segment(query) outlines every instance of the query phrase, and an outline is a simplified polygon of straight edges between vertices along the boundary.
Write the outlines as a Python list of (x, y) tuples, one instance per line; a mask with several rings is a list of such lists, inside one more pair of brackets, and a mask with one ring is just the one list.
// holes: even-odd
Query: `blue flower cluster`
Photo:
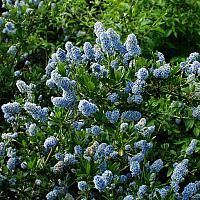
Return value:
[(16, 32), (15, 25), (11, 22), (7, 22), (5, 25), (5, 27), (2, 32), (6, 34), (15, 34)]
[(51, 149), (51, 148), (56, 146), (58, 142), (57, 139), (53, 136), (51, 136), (47, 138), (44, 143), (44, 147), (48, 150)]
[(80, 131), (84, 125), (85, 124), (84, 121), (76, 121), (74, 122), (73, 123), (73, 128), (77, 130), (78, 131)]
[(80, 145), (76, 145), (74, 148), (74, 154), (77, 155), (77, 156), (82, 154), (83, 152), (83, 150), (81, 146)]
[(153, 145), (150, 141), (149, 143), (145, 140), (141, 140), (139, 141), (134, 143), (135, 150), (136, 149), (140, 149), (144, 155), (145, 154), (153, 147)]
[(110, 94), (107, 98), (111, 103), (115, 103), (118, 102), (119, 96), (117, 93), (114, 93)]
[(93, 73), (97, 78), (101, 78), (109, 76), (108, 75), (108, 70), (103, 66), (97, 63), (93, 63), (90, 67), (91, 68)]
[(24, 108), (34, 119), (39, 120), (42, 122), (45, 122), (47, 120), (48, 116), (48, 109), (47, 107), (41, 108), (41, 107), (36, 105), (36, 104), (28, 102), (27, 101), (24, 105)]
[(21, 113), (19, 112), (21, 111), (20, 104), (16, 102), (12, 103), (3, 104), (1, 107), (1, 108), (4, 114), (4, 118), (8, 120), (9, 120), (9, 118), (13, 117), (14, 113), (15, 114)]
[(179, 189), (179, 184), (184, 181), (184, 177), (187, 175), (188, 171), (188, 161), (189, 163), (188, 159), (185, 159), (183, 160), (175, 166), (174, 170), (171, 176), (171, 185), (173, 189), (176, 192), (174, 193), (178, 193)]
[(132, 121), (136, 121), (140, 120), (141, 116), (142, 116), (140, 112), (136, 111), (126, 111), (122, 113), (121, 118), (123, 120)]
[(107, 111), (106, 114), (106, 118), (111, 122), (109, 123), (113, 123), (113, 124), (117, 122), (120, 116), (120, 114), (119, 110), (115, 110), (111, 111)]
[(16, 85), (18, 89), (22, 94), (25, 93), (31, 93), (31, 92), (34, 87), (34, 85), (29, 84), (31, 85), (27, 85), (24, 81), (18, 80), (17, 79)]
[(196, 183), (189, 183), (184, 189), (182, 193), (182, 198), (183, 200), (187, 200), (191, 198), (193, 195), (197, 193), (197, 192), (200, 188), (200, 182), (197, 181)]
[(150, 167), (150, 172), (153, 173), (158, 173), (163, 167), (163, 161), (160, 159), (156, 160)]
[(64, 156), (64, 161), (65, 165), (73, 165), (77, 163), (77, 161), (75, 157), (75, 155), (68, 153), (67, 152)]
[(196, 149), (197, 141), (196, 139), (192, 139), (191, 143), (190, 143), (188, 148), (186, 150), (186, 154), (188, 155), (192, 155)]
[(163, 54), (164, 53), (158, 52), (157, 55), (158, 59), (157, 63), (160, 63), (158, 64), (163, 65), (165, 62), (165, 58)]
[(81, 191), (85, 191), (87, 188), (88, 187), (86, 181), (82, 181), (78, 182), (78, 189)]
[(92, 134), (94, 134), (96, 136), (101, 134), (102, 133), (102, 129), (98, 126), (96, 125), (92, 125), (94, 126), (91, 126), (90, 130)]
[(155, 69), (153, 70), (153, 74), (156, 78), (165, 79), (169, 78), (170, 76), (170, 65), (168, 64), (164, 64), (164, 65), (157, 69)]
[[(63, 97), (52, 97), (51, 100), (54, 106), (58, 107), (62, 107), (73, 108), (76, 102), (76, 97), (75, 93), (74, 88), (76, 84), (77, 83), (73, 80), (71, 80), (67, 77), (63, 77), (58, 73), (57, 69), (55, 69), (51, 71), (51, 78), (46, 81), (46, 85), (50, 87), (50, 88), (54, 88), (56, 86), (62, 90), (63, 91), (62, 96)], [(48, 64), (48, 66), (51, 66), (53, 64)], [(53, 65), (54, 67), (54, 64)]]
[(27, 128), (27, 132), (31, 135), (29, 136), (34, 136), (36, 134), (37, 130), (37, 125), (34, 123), (30, 124)]
[(196, 119), (200, 120), (200, 105), (196, 106), (198, 107), (193, 108), (192, 113), (193, 117), (198, 118)]
[(137, 194), (140, 199), (144, 198), (144, 197), (147, 192), (147, 186), (145, 185), (143, 185), (139, 187)]
[(140, 68), (136, 74), (137, 78), (140, 80), (146, 80), (148, 78), (149, 74), (148, 70), (145, 68)]
[(98, 110), (97, 106), (94, 104), (84, 99), (82, 100), (80, 100), (78, 107), (79, 111), (85, 116), (88, 117), (92, 115), (92, 114), (97, 112)]
[(140, 104), (143, 102), (143, 98), (142, 95), (132, 95), (128, 97), (127, 100), (128, 103), (131, 104), (133, 103)]
[(171, 187), (170, 186), (166, 186), (166, 187), (160, 189), (156, 188), (156, 193), (157, 191), (160, 195), (161, 199), (165, 199), (169, 192)]
[(3, 157), (5, 153), (5, 145), (2, 141), (0, 144), (0, 157)]
[(107, 170), (101, 175), (103, 176), (98, 175), (94, 176), (94, 180), (93, 180), (95, 187), (99, 192), (103, 192), (107, 186), (111, 184), (113, 177), (113, 175), (111, 171)]
[(130, 160), (130, 164), (129, 162), (130, 166), (130, 170), (132, 173), (132, 175), (133, 177), (138, 176), (140, 175), (142, 171), (141, 172), (140, 163), (138, 161)]
[(200, 54), (196, 52), (192, 53), (191, 53), (185, 62), (181, 62), (180, 64), (180, 68), (182, 72), (184, 72), (186, 76), (194, 75), (194, 76), (196, 75), (200, 75), (200, 61), (199, 63), (200, 58)]
[(13, 46), (10, 46), (7, 52), (8, 54), (15, 55), (17, 52), (17, 46), (15, 45), (11, 45)]

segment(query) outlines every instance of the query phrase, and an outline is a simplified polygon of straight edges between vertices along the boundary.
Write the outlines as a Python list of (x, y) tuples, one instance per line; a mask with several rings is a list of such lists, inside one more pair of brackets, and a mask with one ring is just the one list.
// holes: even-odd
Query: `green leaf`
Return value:
[(195, 135), (197, 137), (199, 137), (200, 131), (200, 129), (196, 127), (193, 129), (194, 136)]
[(184, 122), (186, 127), (186, 131), (187, 130), (191, 129), (194, 125), (194, 119), (185, 119)]

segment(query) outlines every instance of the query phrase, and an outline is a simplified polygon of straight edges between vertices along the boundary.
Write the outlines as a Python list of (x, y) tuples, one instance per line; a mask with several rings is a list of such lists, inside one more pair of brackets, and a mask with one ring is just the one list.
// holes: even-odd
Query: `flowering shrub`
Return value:
[[(17, 96), (16, 101), (5, 104), (1, 107), (6, 121), (11, 125), (2, 135), (0, 145), (1, 168), (0, 179), (1, 195), (5, 197), (11, 190), (16, 198), (57, 199), (180, 199), (198, 199), (200, 194), (199, 165), (199, 148), (198, 139), (200, 128), (199, 90), (200, 54), (192, 53), (185, 62), (172, 66), (165, 62), (164, 55), (158, 52), (158, 56), (149, 61), (140, 57), (141, 51), (139, 44), (135, 35), (131, 33), (123, 43), (119, 35), (110, 27), (107, 31), (101, 22), (96, 22), (94, 28), (94, 32), (96, 36), (96, 43), (93, 47), (88, 41), (83, 45), (83, 49), (68, 41), (65, 45), (65, 50), (59, 48), (50, 58), (41, 81), (46, 83), (42, 91), (48, 91), (47, 95), (36, 90), (37, 85), (27, 85), (23, 80), (18, 80), (16, 84), (21, 94)], [(42, 98), (43, 94), (47, 99)]]

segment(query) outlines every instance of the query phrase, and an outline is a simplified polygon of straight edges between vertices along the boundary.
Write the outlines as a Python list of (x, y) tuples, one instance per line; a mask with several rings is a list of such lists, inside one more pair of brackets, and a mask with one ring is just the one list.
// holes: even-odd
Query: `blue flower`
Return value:
[(197, 74), (199, 69), (200, 69), (200, 62), (196, 61), (194, 61), (191, 66), (191, 70), (193, 74)]
[(93, 63), (90, 68), (91, 68), (93, 73), (97, 78), (101, 78), (109, 76), (108, 75), (108, 70), (106, 70), (104, 66), (102, 66), (97, 63)]
[(78, 109), (83, 115), (87, 117), (92, 115), (92, 114), (97, 112), (98, 109), (96, 105), (92, 103), (91, 103), (88, 101), (84, 99), (82, 100), (80, 100), (78, 107)]
[(125, 43), (126, 49), (128, 52), (130, 56), (136, 56), (141, 54), (141, 50), (138, 44), (138, 42), (136, 36), (133, 34), (129, 34)]
[(139, 149), (143, 151), (141, 152), (144, 154), (146, 154), (148, 150), (152, 148), (153, 145), (150, 141), (149, 143), (145, 140), (141, 140), (139, 141), (134, 143), (134, 145), (135, 149)]
[(83, 150), (81, 146), (80, 145), (76, 145), (74, 148), (74, 154), (77, 155), (81, 155), (83, 152)]
[(198, 189), (196, 184), (194, 183), (189, 183), (184, 189), (182, 193), (183, 197), (183, 200), (189, 200), (193, 195), (197, 193)]
[(56, 190), (52, 190), (54, 191), (50, 191), (46, 196), (46, 199), (49, 200), (56, 200), (58, 196), (58, 191)]
[(134, 177), (140, 175), (141, 173), (140, 165), (138, 161), (130, 161), (129, 165), (130, 163), (130, 171), (132, 172), (132, 176)]
[(150, 167), (150, 172), (152, 173), (156, 173), (154, 172), (158, 173), (163, 167), (163, 161), (160, 159), (156, 160)]
[(102, 62), (104, 58), (104, 54), (103, 53), (100, 49), (95, 46), (94, 48), (95, 56), (95, 61), (101, 63)]
[(99, 36), (100, 38), (100, 34), (104, 32), (105, 32), (105, 30), (103, 24), (100, 22), (96, 22), (94, 25), (94, 32), (98, 38)]
[(131, 195), (127, 195), (126, 198), (125, 196), (123, 200), (134, 200), (134, 197)]
[(107, 111), (106, 113), (106, 117), (110, 122), (111, 123), (116, 123), (118, 120), (120, 116), (120, 114), (119, 110), (114, 110), (112, 111)]
[(82, 60), (82, 54), (80, 48), (76, 47), (72, 47), (71, 51), (71, 55), (73, 60), (78, 63)]
[(57, 140), (54, 136), (51, 136), (47, 138), (44, 143), (44, 147), (47, 149), (49, 149), (57, 145), (58, 141)]
[(136, 111), (125, 111), (127, 112), (123, 112), (121, 116), (121, 119), (124, 120), (132, 121), (136, 121), (140, 120), (141, 116), (142, 116), (140, 112)]
[(126, 130), (127, 130), (129, 125), (127, 124), (129, 123), (121, 123), (120, 128), (120, 132), (126, 132)]
[(163, 53), (159, 52), (157, 53), (158, 61), (161, 65), (163, 65), (165, 61), (165, 57), (164, 57)]
[(187, 61), (191, 63), (197, 60), (200, 56), (200, 54), (196, 52), (192, 52), (194, 53), (191, 53), (187, 59)]
[(166, 187), (159, 189), (157, 187), (155, 191), (159, 193), (161, 197), (161, 199), (165, 199), (168, 194), (169, 190), (170, 190), (170, 186), (166, 186)]
[(83, 48), (85, 55), (88, 60), (94, 60), (95, 58), (95, 54), (94, 50), (92, 46), (89, 42), (85, 42)]
[(117, 93), (114, 93), (110, 94), (107, 98), (111, 103), (115, 103), (118, 102), (119, 95)]
[(29, 132), (30, 136), (34, 136), (35, 135), (37, 130), (36, 127), (37, 125), (35, 123), (31, 123), (33, 124), (29, 124), (31, 125), (29, 126), (27, 131)]
[(117, 70), (119, 67), (119, 63), (117, 59), (113, 60), (112, 60), (110, 64), (110, 65), (112, 68)]
[(101, 134), (102, 132), (102, 130), (99, 126), (95, 125), (91, 127), (91, 133), (95, 135), (96, 136)]
[(107, 33), (105, 32), (101, 32), (103, 33), (100, 33), (99, 37), (102, 49), (105, 53), (107, 53), (111, 55), (114, 53), (112, 49), (112, 47), (110, 39)]
[(64, 162), (66, 165), (73, 165), (77, 163), (77, 160), (75, 159), (75, 155), (73, 155), (69, 153), (67, 153), (66, 155), (65, 153)]
[(107, 170), (103, 172), (102, 177), (104, 179), (106, 186), (110, 185), (112, 181), (113, 177), (113, 173), (109, 170)]
[(10, 46), (7, 52), (9, 54), (15, 55), (17, 52), (17, 46), (15, 45), (11, 46)]
[(105, 190), (106, 186), (106, 185), (105, 181), (103, 177), (99, 175), (95, 175), (97, 176), (94, 176), (94, 180), (93, 181), (95, 185), (95, 187), (98, 191), (99, 189), (99, 192), (103, 192)]
[(128, 81), (126, 84), (126, 86), (124, 90), (125, 93), (128, 93), (132, 91), (132, 88), (134, 84), (132, 81)]
[(123, 175), (120, 175), (119, 177), (119, 181), (120, 183), (124, 183), (127, 182), (127, 176)]
[(66, 93), (65, 96), (59, 97), (52, 97), (51, 100), (54, 106), (58, 107), (73, 108), (73, 107), (75, 104), (76, 100), (76, 96), (72, 93), (68, 93), (68, 96)]
[(24, 108), (28, 113), (32, 115), (33, 118), (37, 120), (42, 120), (40, 121), (45, 122), (47, 120), (48, 114), (48, 109), (47, 107), (41, 108), (41, 107), (36, 105), (36, 104), (28, 102), (26, 102), (24, 106)]
[(5, 27), (2, 32), (5, 33), (10, 34), (14, 34), (16, 32), (15, 25), (11, 22), (7, 22), (5, 25)]
[(2, 141), (0, 144), (0, 157), (3, 157), (5, 153), (5, 145)]
[(18, 70), (14, 72), (14, 76), (18, 78), (22, 75), (21, 71), (19, 70)]
[(147, 192), (147, 186), (145, 185), (143, 185), (139, 187), (137, 194), (139, 198), (143, 198), (144, 196)]
[(120, 36), (111, 28), (110, 27), (107, 31), (107, 33), (110, 39), (111, 43), (113, 49), (118, 52), (123, 54), (124, 53), (125, 53), (123, 46), (120, 41)]
[(143, 97), (140, 95), (132, 95), (127, 98), (127, 101), (130, 105), (132, 103), (141, 104), (143, 101)]
[(148, 78), (149, 74), (148, 70), (145, 68), (140, 68), (137, 73), (137, 78), (140, 80), (146, 80)]
[(80, 131), (81, 130), (85, 123), (82, 121), (76, 121), (74, 122), (73, 123), (73, 128), (77, 130), (78, 131)]
[(11, 158), (8, 159), (7, 164), (7, 168), (11, 171), (15, 169), (16, 165), (16, 158), (11, 157)]
[(111, 145), (107, 145), (104, 150), (105, 155), (108, 156), (112, 153), (114, 152), (114, 147)]
[(6, 118), (8, 118), (14, 114), (17, 114), (21, 111), (20, 104), (16, 102), (12, 103), (3, 104), (1, 107), (2, 110), (4, 114), (5, 119)]
[(21, 93), (29, 93), (33, 90), (32, 89), (31, 85), (27, 85), (24, 81), (18, 80), (17, 79), (16, 85), (18, 89)]
[(56, 160), (60, 161), (64, 159), (64, 155), (59, 152), (55, 154), (55, 156)]
[(197, 140), (196, 139), (192, 139), (191, 143), (190, 143), (188, 148), (186, 150), (186, 154), (188, 155), (192, 155), (195, 150), (196, 150)]
[(138, 153), (132, 157), (131, 157), (129, 161), (130, 163), (134, 161), (136, 161), (140, 163), (144, 160), (144, 154), (140, 152), (141, 153)]
[(58, 48), (58, 50), (56, 52), (56, 56), (59, 61), (62, 62), (66, 61), (66, 55), (64, 50), (60, 48)]
[(182, 182), (183, 181), (185, 176), (187, 175), (188, 171), (188, 159), (184, 159), (184, 160), (176, 165), (173, 172), (171, 176), (171, 185), (175, 192), (178, 192), (179, 188), (178, 184)]
[(157, 78), (165, 79), (169, 78), (170, 74), (170, 66), (168, 64), (164, 64), (166, 65), (159, 67), (161, 68), (155, 69), (154, 68), (153, 75)]
[(199, 121), (200, 119), (200, 105), (196, 106), (198, 107), (193, 108), (192, 112), (192, 116), (198, 119)]
[(86, 181), (79, 181), (78, 184), (78, 189), (82, 191), (85, 191), (87, 188), (88, 187)]

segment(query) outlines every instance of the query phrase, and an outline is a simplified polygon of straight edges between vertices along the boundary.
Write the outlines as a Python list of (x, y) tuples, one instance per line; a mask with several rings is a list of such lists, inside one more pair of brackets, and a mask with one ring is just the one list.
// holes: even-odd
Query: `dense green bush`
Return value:
[(21, 94), (17, 96), (15, 102), (5, 104), (1, 107), (4, 113), (4, 117), (10, 126), (2, 135), (0, 144), (1, 168), (0, 184), (2, 188), (1, 193), (2, 198), (31, 199), (63, 199), (188, 199), (198, 199), (200, 190), (199, 171), (200, 164), (199, 159), (200, 108), (199, 101), (200, 88), (199, 83), (200, 70), (199, 53), (194, 52), (183, 62), (171, 65), (166, 62), (163, 54), (159, 52), (151, 59), (140, 58), (141, 50), (134, 33), (127, 36), (125, 43), (121, 42), (118, 34), (112, 29), (105, 30), (101, 22), (96, 22), (94, 31), (97, 37), (95, 45), (86, 42), (81, 49), (68, 41), (65, 45), (66, 52), (60, 48), (51, 56), (45, 69), (45, 74), (38, 85), (28, 84), (21, 80), (15, 82)]
[[(138, 38), (143, 51), (143, 55), (148, 57), (157, 50), (161, 51), (166, 54), (168, 60), (175, 56), (186, 56), (189, 52), (196, 51), (199, 47), (199, 40), (200, 36), (199, 29), (199, 21), (200, 1), (173, 1), (163, 0), (157, 1), (153, 0), (145, 1), (120, 1), (116, 0), (102, 1), (92, 1), (80, 0), (76, 1), (68, 0), (57, 1), (51, 0), (43, 1), (21, 1), (2, 1), (7, 2), (3, 6), (5, 12), (2, 13), (0, 29), (0, 40), (1, 44), (0, 51), (0, 80), (2, 87), (1, 99), (8, 98), (12, 97), (14, 93), (13, 89), (13, 71), (19, 70), (26, 70), (24, 64), (26, 60), (30, 61), (33, 70), (37, 70), (45, 65), (51, 53), (58, 47), (62, 47), (63, 41), (69, 40), (77, 44), (81, 44), (86, 40), (90, 41), (93, 36), (92, 28), (96, 20), (100, 20), (107, 25), (116, 29), (125, 38), (129, 32), (134, 32)], [(7, 22), (12, 22), (15, 26), (15, 34), (8, 35), (2, 32)], [(14, 57), (7, 56), (7, 51), (12, 45), (16, 45), (17, 51)], [(40, 71), (35, 73), (40, 74)], [(7, 94), (9, 90), (10, 95)]]

